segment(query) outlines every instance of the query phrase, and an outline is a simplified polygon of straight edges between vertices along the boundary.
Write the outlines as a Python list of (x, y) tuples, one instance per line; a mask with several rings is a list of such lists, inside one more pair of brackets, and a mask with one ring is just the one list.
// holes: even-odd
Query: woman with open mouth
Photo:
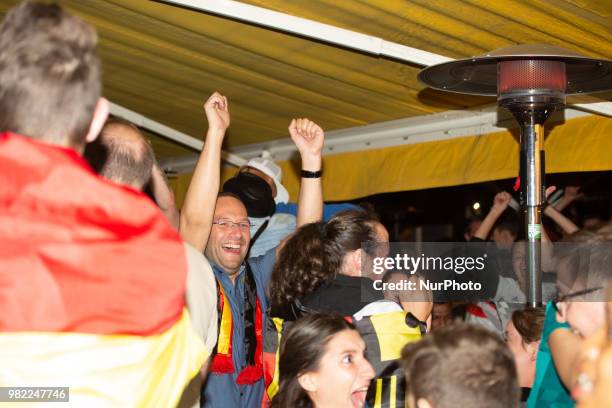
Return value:
[(274, 408), (304, 407), (323, 408), (360, 408), (364, 406), (366, 394), (371, 381), (375, 374), (365, 355), (365, 344), (355, 326), (340, 316), (316, 313), (299, 319), (283, 337), (280, 347), (279, 372), (280, 377), (279, 390), (270, 405)]

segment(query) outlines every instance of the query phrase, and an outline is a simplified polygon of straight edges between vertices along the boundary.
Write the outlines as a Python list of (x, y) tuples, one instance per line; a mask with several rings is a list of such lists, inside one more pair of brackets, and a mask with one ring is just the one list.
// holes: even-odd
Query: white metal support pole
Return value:
[[(255, 24), (341, 46), (375, 55), (388, 57), (422, 66), (429, 66), (454, 60), (452, 58), (411, 47), (372, 36), (307, 19), (231, 0), (162, 0), (167, 3), (175, 4), (197, 10)], [(573, 105), (578, 109), (608, 116), (612, 116), (612, 102), (603, 101), (598, 103), (581, 103)]]
[(451, 61), (450, 58), (400, 44), (386, 41), (378, 37), (368, 35), (303, 18), (231, 0), (163, 0), (167, 3), (171, 3), (197, 10), (247, 22), (334, 44), (372, 54), (385, 56), (425, 66)]
[[(183, 145), (200, 151), (203, 147), (203, 142), (193, 137), (148, 118), (136, 112), (114, 103), (110, 102), (110, 113), (128, 120), (138, 126), (149, 130), (153, 132)], [(235, 154), (226, 151), (222, 151), (221, 158), (226, 162), (237, 167), (244, 165), (248, 161)]]

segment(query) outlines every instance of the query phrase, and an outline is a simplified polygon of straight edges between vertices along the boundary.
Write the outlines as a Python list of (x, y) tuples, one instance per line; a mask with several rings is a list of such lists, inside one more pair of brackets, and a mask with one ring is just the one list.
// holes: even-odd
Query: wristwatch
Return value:
[(301, 170), (301, 172), (300, 173), (302, 178), (320, 178), (322, 175), (322, 170), (314, 171)]

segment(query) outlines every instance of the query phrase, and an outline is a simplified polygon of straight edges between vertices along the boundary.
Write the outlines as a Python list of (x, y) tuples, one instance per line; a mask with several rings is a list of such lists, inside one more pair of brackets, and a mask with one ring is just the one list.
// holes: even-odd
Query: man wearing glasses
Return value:
[[(246, 208), (237, 196), (230, 193), (218, 194), (219, 183), (220, 153), (224, 135), (230, 121), (227, 98), (215, 92), (204, 105), (209, 127), (202, 152), (187, 193), (181, 214), (180, 231), (184, 239), (206, 255), (212, 266), (217, 283), (219, 321), (219, 337), (202, 395), (202, 407), (260, 407), (264, 392), (262, 340), (262, 332), (265, 325), (267, 302), (266, 290), (276, 257), (277, 248), (273, 248), (261, 257), (246, 259), (251, 238), (249, 221)], [(289, 132), (301, 156), (302, 166), (297, 226), (320, 220), (322, 216), (321, 161), (324, 133), (318, 125), (307, 119), (293, 119), (289, 127)]]

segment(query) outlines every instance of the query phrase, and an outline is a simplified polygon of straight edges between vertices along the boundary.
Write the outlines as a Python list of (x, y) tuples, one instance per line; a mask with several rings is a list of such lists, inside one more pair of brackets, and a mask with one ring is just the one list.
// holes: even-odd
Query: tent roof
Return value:
[[(141, 0), (60, 0), (61, 4), (96, 26), (100, 37), (100, 52), (103, 62), (104, 94), (113, 102), (196, 138), (201, 138), (207, 126), (201, 103), (216, 89), (229, 97), (232, 121), (225, 149), (287, 137), (286, 129), (291, 117), (310, 117), (329, 131), (493, 103), (489, 98), (459, 95), (434, 91), (417, 82), (416, 75), (422, 67), (387, 58), (377, 57), (317, 41), (161, 2)], [(612, 4), (607, 0), (514, 0), (500, 1), (478, 0), (348, 1), (326, 0), (244, 0), (250, 4), (332, 25), (453, 58), (464, 58), (509, 45), (525, 43), (547, 43), (599, 58), (612, 59)], [(156, 153), (162, 159), (195, 152), (176, 143), (152, 136)], [(2, 0), (0, 14), (4, 14), (16, 1)]]

